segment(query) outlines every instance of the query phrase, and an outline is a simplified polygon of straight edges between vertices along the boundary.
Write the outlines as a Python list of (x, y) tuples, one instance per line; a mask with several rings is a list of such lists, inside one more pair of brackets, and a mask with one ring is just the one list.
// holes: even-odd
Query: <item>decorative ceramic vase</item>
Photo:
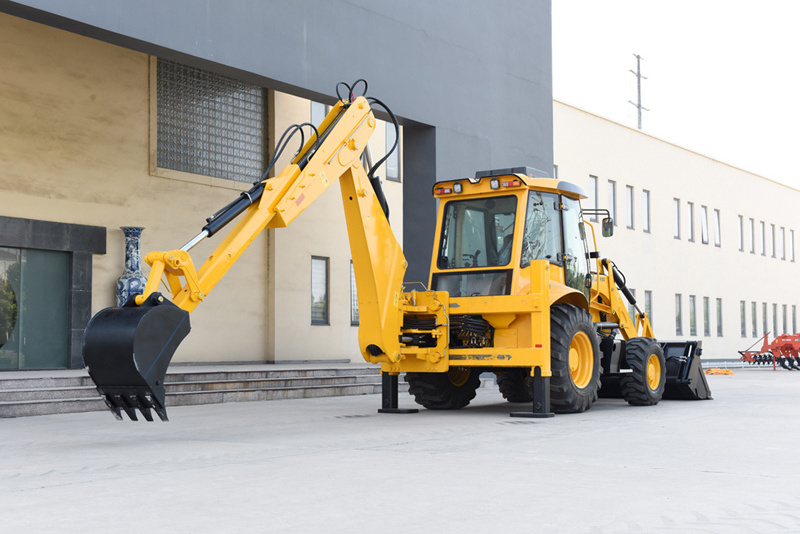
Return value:
[(130, 297), (138, 294), (142, 294), (146, 283), (146, 277), (142, 274), (140, 262), (140, 237), (144, 227), (121, 227), (125, 237), (125, 269), (122, 275), (117, 282), (117, 289), (116, 294), (117, 306), (120, 307), (127, 302)]

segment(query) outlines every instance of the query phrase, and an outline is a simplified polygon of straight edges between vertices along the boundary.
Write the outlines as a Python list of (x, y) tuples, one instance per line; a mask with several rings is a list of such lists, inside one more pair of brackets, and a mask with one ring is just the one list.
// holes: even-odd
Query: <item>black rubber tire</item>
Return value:
[[(555, 413), (579, 413), (589, 409), (597, 399), (600, 386), (601, 355), (597, 335), (589, 314), (581, 308), (567, 304), (557, 304), (551, 307), (551, 367), (552, 375), (550, 380), (551, 408)], [(573, 380), (569, 361), (571, 344), (581, 333), (585, 335), (591, 347), (591, 369), (586, 369), (589, 376), (584, 385), (580, 386)]]
[[(657, 404), (663, 396), (666, 382), (666, 366), (663, 351), (657, 341), (651, 338), (640, 337), (628, 340), (625, 345), (625, 355), (626, 361), (631, 370), (630, 374), (626, 372), (620, 379), (621, 396), (631, 405), (646, 406)], [(657, 387), (653, 388), (648, 379), (648, 362), (651, 356), (656, 356), (660, 367), (660, 377)]]
[(533, 398), (530, 370), (529, 368), (524, 368), (520, 369), (509, 369), (500, 373), (497, 377), (497, 383), (500, 391), (503, 396), (508, 402), (517, 403), (523, 403), (532, 402)]
[[(409, 385), (409, 393), (414, 396), (415, 402), (428, 409), (435, 410), (450, 410), (459, 409), (467, 406), (476, 395), (476, 391), (480, 384), (480, 370), (472, 368), (452, 368), (448, 373), (406, 373), (405, 380)], [(464, 373), (469, 373), (465, 378)], [(459, 377), (458, 373), (462, 373)]]

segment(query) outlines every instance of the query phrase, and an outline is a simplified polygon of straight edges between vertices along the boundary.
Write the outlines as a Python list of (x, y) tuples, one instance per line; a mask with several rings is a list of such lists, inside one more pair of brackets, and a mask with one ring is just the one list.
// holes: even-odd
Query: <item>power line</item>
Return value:
[(642, 130), (642, 111), (650, 111), (650, 110), (642, 106), (641, 91), (641, 79), (648, 79), (641, 74), (641, 70), (640, 63), (643, 58), (639, 54), (634, 54), (634, 56), (637, 60), (637, 68), (635, 72), (632, 70), (628, 70), (637, 77), (637, 102), (628, 101), (637, 108), (638, 116), (638, 129)]

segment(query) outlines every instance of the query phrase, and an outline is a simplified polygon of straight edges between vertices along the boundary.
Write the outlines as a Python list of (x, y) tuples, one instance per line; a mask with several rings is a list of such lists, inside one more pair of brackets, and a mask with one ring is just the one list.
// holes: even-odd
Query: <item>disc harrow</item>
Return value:
[(741, 354), (741, 360), (752, 365), (772, 365), (774, 371), (779, 366), (788, 370), (800, 370), (800, 334), (796, 334), (776, 336), (771, 343), (768, 340), (768, 332), (763, 338), (763, 343), (760, 351), (752, 351), (750, 350), (755, 344), (746, 350), (738, 352)]

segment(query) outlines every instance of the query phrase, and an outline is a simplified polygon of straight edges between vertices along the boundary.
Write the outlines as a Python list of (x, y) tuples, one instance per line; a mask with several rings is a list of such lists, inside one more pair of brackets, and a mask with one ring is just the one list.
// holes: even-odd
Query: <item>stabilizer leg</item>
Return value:
[(534, 370), (534, 374), (532, 382), (533, 397), (532, 404), (532, 412), (514, 412), (510, 413), (510, 417), (543, 418), (554, 417), (554, 413), (550, 411), (550, 379), (541, 375), (541, 368), (537, 366)]
[(377, 411), (380, 413), (418, 413), (419, 409), (402, 409), (398, 408), (398, 375), (382, 372), (382, 407)]

